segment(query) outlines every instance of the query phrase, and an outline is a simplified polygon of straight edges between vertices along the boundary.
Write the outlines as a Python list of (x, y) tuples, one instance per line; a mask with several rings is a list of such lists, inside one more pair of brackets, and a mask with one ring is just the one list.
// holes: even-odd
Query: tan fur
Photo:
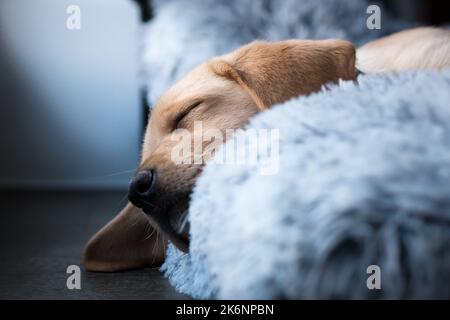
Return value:
[[(203, 165), (191, 164), (177, 165), (171, 161), (171, 152), (179, 136), (193, 131), (194, 122), (201, 120), (204, 130), (217, 129), (223, 132), (228, 129), (235, 129), (244, 127), (250, 117), (265, 109), (299, 95), (305, 95), (318, 91), (325, 83), (355, 79), (355, 50), (350, 42), (339, 40), (310, 41), (306, 40), (289, 40), (275, 43), (257, 41), (249, 44), (229, 54), (209, 60), (196, 68), (185, 77), (170, 88), (159, 100), (153, 109), (143, 144), (141, 161), (138, 170), (151, 169), (156, 172), (158, 180), (167, 192), (174, 195), (173, 201), (181, 204), (180, 211), (188, 207), (188, 198), (177, 198), (179, 194), (189, 195), (197, 177), (201, 171)], [(89, 241), (85, 253), (85, 265), (88, 270), (101, 271), (113, 271), (139, 267), (156, 265), (162, 262), (166, 240), (157, 237), (159, 230), (150, 235), (148, 231), (158, 230), (158, 226), (149, 226), (150, 219), (139, 209), (129, 203), (120, 214)], [(360, 63), (372, 70), (401, 70), (419, 65), (418, 61), (409, 63), (406, 58), (395, 58), (396, 53), (404, 52), (396, 47), (408, 41), (415, 41), (419, 33), (412, 32), (380, 40), (360, 49)], [(420, 66), (446, 66), (448, 59), (441, 54), (447, 49), (447, 42), (437, 55), (439, 62), (430, 57), (425, 64), (421, 61)], [(185, 131), (176, 131), (176, 119), (187, 110), (196, 106), (186, 114), (180, 124)], [(183, 244), (169, 236), (175, 245), (185, 250)], [(220, 144), (224, 141), (210, 141), (207, 146)], [(383, 55), (378, 49), (388, 51)], [(391, 58), (398, 62), (390, 63)], [(411, 53), (406, 53), (411, 60)]]
[(351, 80), (355, 79), (355, 49), (351, 43), (341, 40), (325, 40), (321, 41), (299, 40), (290, 40), (282, 42), (272, 43), (256, 41), (249, 44), (228, 55), (209, 61), (210, 68), (217, 74), (238, 82), (252, 98), (258, 107), (263, 110), (275, 104), (283, 102), (299, 95), (306, 95), (318, 91), (326, 83), (336, 82), (340, 79)]
[[(320, 89), (323, 84), (341, 79), (351, 80), (355, 78), (355, 50), (349, 42), (339, 40), (311, 41), (290, 40), (276, 43), (254, 42), (230, 54), (210, 60), (202, 64), (173, 86), (161, 97), (152, 111), (143, 144), (141, 162), (139, 170), (151, 168), (157, 172), (159, 181), (168, 189), (174, 192), (190, 192), (202, 166), (193, 164), (175, 165), (171, 160), (171, 151), (177, 141), (176, 136), (182, 134), (174, 130), (175, 122), (179, 114), (194, 104), (201, 103), (183, 119), (182, 128), (192, 133), (194, 121), (201, 121), (204, 129), (218, 129), (222, 131), (244, 127), (250, 117), (274, 104), (283, 102), (295, 96), (309, 94)], [(161, 243), (157, 245), (158, 252), (151, 252), (145, 248), (153, 246), (156, 240), (155, 235), (140, 243), (139, 238), (147, 236), (143, 231), (148, 225), (148, 220), (144, 219), (142, 211), (129, 203), (122, 213), (91, 239), (85, 251), (85, 265), (88, 270), (101, 271), (112, 271), (160, 263), (163, 253)], [(209, 145), (220, 144), (224, 141), (213, 141)], [(135, 221), (132, 229), (130, 221)]]
[(425, 69), (442, 69), (450, 67), (450, 29), (441, 29), (429, 27), (424, 27), (403, 31), (371, 42), (363, 46), (357, 50), (357, 68), (363, 72), (368, 73), (379, 73), (391, 71), (401, 71)]
[(167, 241), (163, 236), (157, 234), (148, 217), (139, 209), (129, 203), (114, 219), (91, 238), (86, 247), (84, 257), (84, 264), (86, 268), (91, 271), (112, 272), (121, 270), (138, 268), (155, 265), (159, 265), (164, 260), (164, 251)]

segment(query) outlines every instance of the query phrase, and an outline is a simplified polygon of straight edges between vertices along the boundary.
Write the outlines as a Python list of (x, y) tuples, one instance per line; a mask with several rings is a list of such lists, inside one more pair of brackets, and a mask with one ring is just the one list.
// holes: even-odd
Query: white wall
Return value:
[[(107, 177), (107, 175), (134, 168), (138, 161), (140, 134), (140, 108), (138, 76), (138, 47), (139, 15), (137, 8), (130, 0), (0, 0), (0, 187), (91, 187), (126, 188), (131, 173)], [(66, 7), (72, 3), (81, 7), (81, 30), (67, 30), (66, 25)]]

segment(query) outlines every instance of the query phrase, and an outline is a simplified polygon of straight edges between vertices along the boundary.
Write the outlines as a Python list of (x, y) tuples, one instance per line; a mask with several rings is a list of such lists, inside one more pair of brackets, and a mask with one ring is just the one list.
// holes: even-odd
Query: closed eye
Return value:
[(178, 114), (174, 121), (174, 130), (179, 128), (182, 121), (193, 109), (199, 106), (202, 102), (200, 101), (194, 103)]

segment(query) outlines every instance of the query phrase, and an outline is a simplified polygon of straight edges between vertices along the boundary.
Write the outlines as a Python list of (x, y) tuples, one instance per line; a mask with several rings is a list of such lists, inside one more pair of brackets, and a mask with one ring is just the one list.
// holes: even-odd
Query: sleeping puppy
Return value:
[[(273, 43), (255, 41), (229, 54), (206, 61), (169, 89), (159, 100), (152, 110), (143, 144), (141, 162), (130, 184), (129, 193), (129, 202), (119, 215), (93, 236), (86, 247), (84, 261), (87, 270), (108, 272), (159, 265), (164, 261), (166, 244), (170, 241), (183, 251), (187, 251), (189, 246), (188, 236), (189, 226), (185, 223), (190, 193), (205, 161), (187, 161), (178, 165), (172, 161), (172, 150), (184, 135), (194, 134), (194, 122), (201, 121), (204, 130), (212, 129), (222, 131), (243, 128), (252, 116), (274, 105), (300, 95), (307, 95), (320, 90), (325, 83), (335, 83), (341, 80), (356, 80), (356, 66), (363, 72), (401, 71), (430, 68), (438, 69), (450, 67), (450, 31), (430, 28), (420, 28), (399, 33), (370, 43), (356, 51), (352, 43), (341, 40), (291, 40)], [(217, 147), (223, 142), (210, 141), (202, 143), (205, 151)], [(195, 152), (188, 157), (203, 157)]]

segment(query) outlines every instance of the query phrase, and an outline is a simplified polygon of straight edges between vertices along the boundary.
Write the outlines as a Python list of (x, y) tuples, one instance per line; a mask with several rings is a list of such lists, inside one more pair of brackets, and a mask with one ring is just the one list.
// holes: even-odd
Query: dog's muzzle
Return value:
[(179, 213), (185, 211), (174, 204), (185, 201), (180, 201), (181, 196), (173, 194), (162, 188), (158, 182), (156, 174), (153, 170), (143, 170), (136, 173), (130, 183), (129, 187), (128, 196), (131, 203), (137, 207), (142, 209), (168, 238), (180, 249), (184, 251), (188, 251), (188, 243), (186, 234), (180, 231), (178, 225), (178, 221), (183, 218)]

